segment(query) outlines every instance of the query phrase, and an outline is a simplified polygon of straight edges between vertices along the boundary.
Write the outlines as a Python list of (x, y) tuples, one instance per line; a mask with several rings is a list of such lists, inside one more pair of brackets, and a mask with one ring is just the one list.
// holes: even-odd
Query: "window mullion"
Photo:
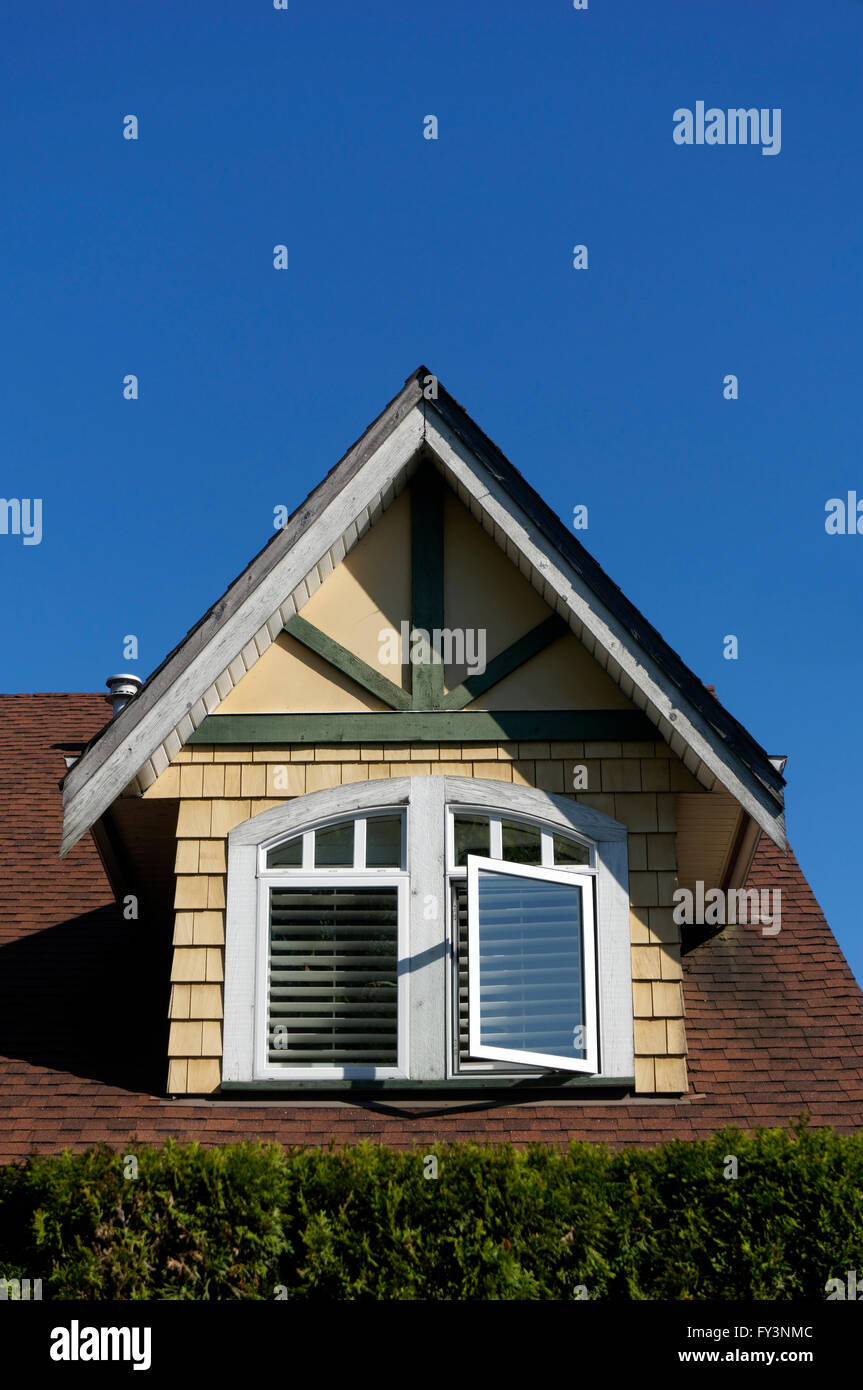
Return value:
[(365, 817), (359, 817), (354, 822), (354, 869), (359, 870), (365, 869), (366, 851), (366, 827), (367, 823)]
[(447, 959), (445, 951), (447, 911), (445, 899), (446, 883), (446, 818), (444, 778), (422, 777), (411, 780), (410, 802), (407, 814), (407, 847), (410, 870), (409, 915), (409, 959), (405, 961), (406, 993), (409, 1000), (409, 1074), (412, 1080), (443, 1080), (446, 1076), (446, 1039)]

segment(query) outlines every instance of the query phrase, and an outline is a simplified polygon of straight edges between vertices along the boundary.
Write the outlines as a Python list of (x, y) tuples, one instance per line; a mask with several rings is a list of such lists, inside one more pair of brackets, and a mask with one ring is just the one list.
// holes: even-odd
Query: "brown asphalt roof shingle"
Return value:
[(782, 931), (778, 937), (763, 937), (757, 928), (729, 927), (683, 957), (691, 1092), (680, 1102), (461, 1104), (449, 1113), (407, 1114), (389, 1107), (281, 1101), (250, 1105), (228, 1100), (171, 1102), (159, 1093), (165, 1085), (171, 930), (125, 920), (115, 905), (93, 841), (87, 836), (63, 862), (59, 860), (63, 745), (87, 742), (106, 719), (107, 707), (99, 694), (0, 695), (0, 1161), (102, 1141), (122, 1150), (132, 1138), (157, 1143), (169, 1136), (215, 1144), (249, 1138), (313, 1144), (369, 1137), (399, 1147), (461, 1137), (564, 1143), (576, 1138), (643, 1144), (704, 1135), (731, 1122), (744, 1128), (786, 1124), (808, 1109), (814, 1123), (850, 1133), (863, 1123), (863, 996), (792, 854), (784, 855), (763, 836), (748, 883), (782, 890)]

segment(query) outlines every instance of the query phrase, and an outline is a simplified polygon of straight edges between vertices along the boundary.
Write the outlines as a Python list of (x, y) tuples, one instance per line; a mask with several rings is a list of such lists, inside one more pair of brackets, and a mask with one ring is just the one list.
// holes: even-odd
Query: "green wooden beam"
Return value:
[[(412, 627), (425, 629), (431, 635), (433, 631), (444, 627), (444, 569), (443, 482), (433, 466), (427, 464), (416, 473), (411, 485), (411, 523)], [(433, 659), (427, 663), (412, 663), (413, 709), (434, 710), (441, 707), (444, 691), (444, 670), (439, 653), (432, 653)]]
[(468, 677), (463, 684), (444, 695), (441, 706), (444, 710), (459, 710), (569, 631), (568, 625), (557, 615), (551, 615), (491, 660), (483, 672)]
[(593, 741), (616, 742), (659, 740), (659, 734), (645, 715), (635, 710), (536, 711), (400, 711), (373, 713), (208, 715), (186, 742), (193, 744), (231, 744), (272, 746), (282, 744), (377, 744), (418, 742), (451, 743), (517, 741)]
[(411, 695), (396, 685), (333, 639), (322, 632), (300, 616), (294, 614), (285, 625), (286, 632), (369, 692), (394, 709), (407, 709), (411, 707)]

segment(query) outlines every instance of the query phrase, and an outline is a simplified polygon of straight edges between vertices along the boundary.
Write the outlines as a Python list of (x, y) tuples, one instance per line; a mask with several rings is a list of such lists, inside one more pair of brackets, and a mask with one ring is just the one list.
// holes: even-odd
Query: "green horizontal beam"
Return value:
[(484, 672), (468, 677), (463, 684), (443, 696), (440, 707), (445, 710), (459, 710), (510, 674), (569, 631), (568, 625), (557, 615), (552, 615), (508, 647), (488, 663)]
[(248, 745), (368, 743), (375, 744), (419, 742), (450, 743), (517, 741), (654, 741), (660, 736), (647, 717), (637, 710), (536, 711), (424, 711), (406, 710), (375, 713), (306, 714), (232, 714), (207, 716), (187, 741), (192, 744), (237, 744)]
[(399, 687), (340, 644), (295, 613), (285, 624), (285, 631), (363, 688), (394, 709), (406, 709), (411, 707), (412, 701), (411, 695)]

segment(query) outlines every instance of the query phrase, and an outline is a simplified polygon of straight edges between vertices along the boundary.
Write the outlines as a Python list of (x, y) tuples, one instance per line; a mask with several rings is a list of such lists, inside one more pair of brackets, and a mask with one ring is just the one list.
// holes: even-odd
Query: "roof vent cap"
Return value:
[(129, 701), (134, 698), (142, 686), (143, 682), (139, 677), (131, 674), (117, 674), (108, 678), (106, 682), (110, 693), (104, 697), (113, 706), (113, 717), (116, 717)]

